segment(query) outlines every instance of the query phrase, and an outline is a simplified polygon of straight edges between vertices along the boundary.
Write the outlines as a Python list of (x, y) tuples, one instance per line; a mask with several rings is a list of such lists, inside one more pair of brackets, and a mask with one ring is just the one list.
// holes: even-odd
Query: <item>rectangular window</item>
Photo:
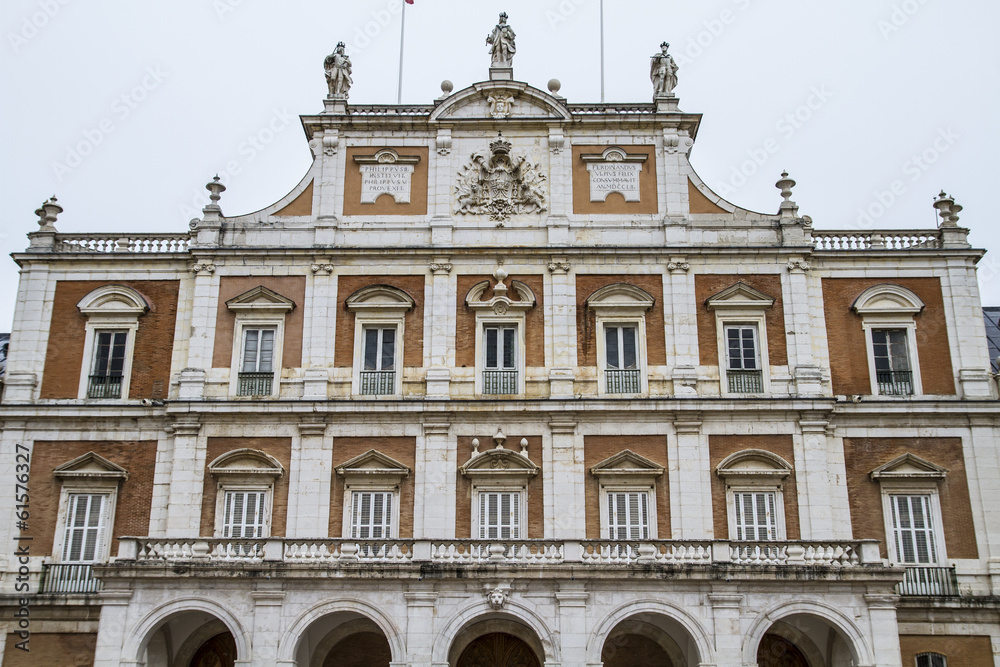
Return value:
[(259, 491), (226, 491), (224, 508), (223, 537), (235, 539), (253, 539), (265, 537), (267, 491)]
[(520, 512), (521, 494), (517, 492), (488, 492), (484, 491), (479, 493), (479, 539), (486, 540), (516, 540), (521, 539), (520, 523)]
[(743, 541), (772, 541), (777, 539), (776, 492), (735, 492), (733, 495), (734, 505), (733, 509), (736, 529), (736, 540)]
[(896, 555), (899, 562), (904, 564), (929, 565), (937, 563), (934, 530), (931, 517), (931, 504), (929, 495), (890, 495), (890, 504), (892, 515), (893, 536)]
[(604, 373), (605, 391), (610, 394), (632, 394), (641, 392), (641, 384), (640, 371), (638, 367), (637, 336), (637, 326), (632, 323), (622, 325), (605, 325), (604, 329), (605, 343), (604, 358), (605, 368)]
[(106, 529), (108, 505), (108, 496), (103, 494), (69, 494), (62, 558), (63, 563), (91, 563), (103, 557), (102, 548)]
[(752, 371), (761, 369), (758, 357), (757, 332), (756, 327), (752, 325), (727, 325), (725, 329), (727, 348), (727, 370), (745, 370)]
[(275, 330), (271, 329), (246, 328), (244, 332), (244, 339), (241, 372), (246, 373), (273, 373), (272, 365)]
[(392, 513), (393, 493), (384, 491), (355, 491), (352, 495), (351, 528), (351, 538), (356, 539), (380, 539), (392, 537)]
[(649, 515), (649, 492), (608, 492), (608, 514), (609, 540), (644, 540), (650, 538)]
[(907, 333), (906, 329), (873, 329), (871, 333), (872, 339), (876, 378), (880, 395), (908, 395), (913, 394), (913, 381), (908, 352)]
[(94, 341), (94, 356), (88, 386), (88, 398), (121, 398), (123, 377), (126, 357), (127, 331), (96, 331)]
[(363, 327), (362, 367), (360, 374), (360, 394), (367, 395), (391, 395), (396, 393), (395, 371), (396, 333), (396, 327)]
[(483, 379), (483, 394), (518, 394), (517, 361), (517, 328), (513, 326), (486, 326), (484, 330), (483, 352), (484, 356)]
[(947, 661), (946, 656), (936, 653), (921, 653), (916, 656), (916, 667), (947, 667)]

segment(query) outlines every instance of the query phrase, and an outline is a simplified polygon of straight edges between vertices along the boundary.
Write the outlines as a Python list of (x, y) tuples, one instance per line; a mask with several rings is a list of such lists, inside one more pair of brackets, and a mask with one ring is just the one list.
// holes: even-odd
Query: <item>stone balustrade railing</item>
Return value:
[(813, 230), (812, 235), (816, 250), (875, 250), (938, 249), (942, 247), (941, 230), (925, 230), (846, 231), (836, 230)]
[(190, 244), (190, 233), (114, 233), (92, 234), (60, 234), (56, 235), (54, 251), (66, 253), (127, 253), (138, 254), (161, 253), (180, 253), (187, 252)]
[(607, 540), (515, 540), (509, 541), (455, 540), (372, 540), (267, 538), (255, 540), (143, 538), (125, 537), (121, 540), (117, 561), (135, 561), (145, 563), (191, 562), (214, 563), (275, 561), (294, 564), (334, 566), (338, 564), (433, 562), (443, 564), (487, 564), (552, 565), (563, 563), (582, 563), (588, 565), (668, 564), (703, 565), (726, 563), (743, 566), (817, 566), (850, 567), (881, 563), (877, 540), (863, 540), (844, 542), (791, 541), (779, 542), (740, 542), (724, 540), (685, 541), (669, 540), (622, 542)]

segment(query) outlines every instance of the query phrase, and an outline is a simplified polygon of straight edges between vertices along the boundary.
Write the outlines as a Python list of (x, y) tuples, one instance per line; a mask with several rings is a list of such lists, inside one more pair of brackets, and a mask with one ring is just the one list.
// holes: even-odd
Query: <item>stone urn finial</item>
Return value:
[(798, 211), (798, 207), (796, 203), (791, 200), (792, 193), (792, 189), (797, 183), (789, 177), (787, 171), (783, 171), (780, 178), (775, 185), (778, 188), (783, 199), (779, 207), (779, 213), (784, 217), (795, 217)]
[(495, 449), (504, 449), (503, 445), (506, 439), (506, 436), (499, 427), (496, 434), (493, 437), (496, 444)]
[(934, 201), (933, 206), (938, 212), (941, 218), (940, 227), (957, 227), (958, 213), (963, 207), (956, 205), (954, 199), (942, 190)]
[(58, 205), (56, 196), (54, 194), (39, 207), (34, 213), (39, 217), (38, 223), (41, 231), (56, 231), (54, 225), (58, 216), (64, 209)]

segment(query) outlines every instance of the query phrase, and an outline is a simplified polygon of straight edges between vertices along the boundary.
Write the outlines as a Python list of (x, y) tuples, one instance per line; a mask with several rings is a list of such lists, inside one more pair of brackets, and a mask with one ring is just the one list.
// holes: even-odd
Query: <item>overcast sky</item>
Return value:
[[(278, 200), (300, 180), (311, 159), (297, 115), (320, 113), (326, 91), (322, 61), (340, 39), (348, 44), (355, 74), (350, 103), (394, 103), (396, 96), (401, 0), (354, 1), (176, 0), (155, 3), (132, 0), (5, 0), (0, 6), (0, 69), (2, 154), (0, 251), (5, 255), (27, 247), (25, 234), (38, 228), (33, 211), (53, 193), (65, 209), (56, 226), (61, 232), (184, 231), (203, 205), (204, 184), (218, 171), (229, 184), (220, 204), (227, 215), (245, 214)], [(984, 0), (850, 0), (816, 3), (797, 0), (605, 1), (606, 99), (615, 102), (650, 101), (649, 58), (666, 39), (679, 64), (680, 109), (705, 114), (691, 160), (706, 183), (735, 204), (774, 213), (781, 199), (774, 183), (785, 168), (798, 183), (793, 198), (819, 229), (933, 228), (936, 221), (931, 198), (943, 188), (965, 207), (959, 224), (970, 228), (973, 245), (993, 251), (979, 264), (984, 303), (1000, 305), (1000, 227), (991, 216), (988, 200), (996, 190), (1000, 134), (997, 121), (1000, 3)], [(514, 77), (542, 89), (555, 76), (569, 102), (600, 101), (599, 0), (419, 0), (407, 8), (403, 103), (429, 103), (440, 94), (441, 79), (453, 80), (456, 90), (487, 77), (489, 60), (484, 41), (502, 10), (517, 34)], [(0, 260), (0, 331), (10, 331), (18, 270), (8, 258)]]

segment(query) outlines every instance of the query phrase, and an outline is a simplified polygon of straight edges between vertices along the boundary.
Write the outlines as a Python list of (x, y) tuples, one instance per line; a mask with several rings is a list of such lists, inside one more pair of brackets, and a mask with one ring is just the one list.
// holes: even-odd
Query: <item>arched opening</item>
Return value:
[(786, 616), (769, 627), (759, 643), (756, 655), (758, 667), (852, 667), (858, 664), (855, 653), (849, 641), (840, 630), (826, 620), (813, 614), (801, 613)]
[(532, 629), (517, 620), (500, 615), (481, 618), (467, 626), (456, 636), (449, 653), (449, 664), (453, 667), (541, 667), (544, 661), (544, 650), (541, 642)]
[(239, 658), (236, 640), (227, 625), (212, 614), (202, 611), (187, 611), (172, 614), (159, 624), (149, 637), (144, 652), (143, 667), (233, 667)]
[(602, 648), (601, 659), (605, 667), (696, 667), (701, 660), (694, 640), (683, 626), (675, 620), (662, 614), (644, 612), (632, 616), (618, 623), (608, 635)]
[(300, 639), (296, 653), (296, 662), (301, 667), (388, 667), (392, 661), (392, 651), (389, 641), (382, 629), (372, 620), (356, 612), (344, 611), (324, 615), (312, 623)]

